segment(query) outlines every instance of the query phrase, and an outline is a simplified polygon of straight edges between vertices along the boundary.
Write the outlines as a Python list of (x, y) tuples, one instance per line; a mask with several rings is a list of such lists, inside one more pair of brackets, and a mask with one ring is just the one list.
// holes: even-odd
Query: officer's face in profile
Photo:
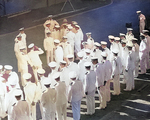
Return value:
[(133, 33), (131, 32), (133, 31), (128, 31), (129, 34)]
[(58, 43), (54, 43), (55, 46), (58, 46), (60, 44)]
[(22, 30), (19, 32), (22, 34), (25, 32)]
[(114, 39), (111, 39), (109, 40), (111, 44), (112, 43), (114, 42)]
[(117, 43), (121, 42), (117, 40), (118, 41), (114, 41)]
[(68, 40), (65, 38), (63, 38), (62, 42), (66, 42)]
[(124, 43), (122, 43), (122, 47), (125, 47), (127, 45)]
[(47, 33), (47, 36), (50, 37), (52, 35), (49, 33)]
[(132, 42), (133, 44), (137, 43), (134, 39)]
[(105, 47), (106, 49), (106, 45), (102, 45), (103, 50)]
[(21, 37), (16, 38), (19, 40), (17, 41), (21, 41)]
[(50, 24), (47, 24), (46, 27), (50, 27)]
[(65, 64), (60, 63), (60, 67), (63, 68), (67, 65)]
[(129, 52), (131, 49), (132, 51), (132, 47), (128, 47)]
[(8, 74), (13, 70), (5, 70), (5, 73)]

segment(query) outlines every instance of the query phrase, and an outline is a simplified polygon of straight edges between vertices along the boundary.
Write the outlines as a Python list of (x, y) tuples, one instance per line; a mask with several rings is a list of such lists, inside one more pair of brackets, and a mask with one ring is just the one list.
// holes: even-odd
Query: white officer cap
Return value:
[(101, 46), (100, 43), (96, 42), (95, 41), (94, 45), (100, 47)]
[(110, 39), (114, 39), (114, 36), (113, 35), (109, 35), (108, 38)]
[(48, 21), (44, 24), (49, 25), (51, 23)]
[(67, 19), (63, 19), (63, 23), (67, 23), (69, 21)]
[(75, 25), (79, 24), (75, 21), (72, 21), (73, 26), (74, 25)]
[(12, 70), (14, 68), (10, 65), (6, 65), (3, 67), (7, 70)]
[(56, 79), (60, 77), (60, 72), (56, 72), (55, 74), (54, 72), (53, 78)]
[(87, 45), (87, 42), (82, 42), (83, 47), (86, 43)]
[(75, 27), (80, 28), (80, 26), (79, 25), (75, 25)]
[(138, 39), (136, 38), (132, 38), (132, 40), (138, 41)]
[(142, 33), (140, 33), (140, 36), (146, 36)]
[(99, 58), (97, 57), (92, 57), (91, 60), (95, 60)]
[(67, 58), (73, 58), (75, 56), (73, 54), (69, 54), (68, 56), (67, 54)]
[(23, 76), (23, 78), (27, 80), (31, 78), (33, 76), (29, 73), (24, 73)]
[(45, 70), (40, 68), (37, 70), (37, 73), (42, 74), (46, 73), (45, 72)]
[(55, 25), (56, 28), (60, 28), (60, 26), (59, 25)]
[(64, 61), (60, 61), (60, 63), (64, 64), (68, 63), (67, 62), (63, 60)]
[(103, 41), (101, 41), (101, 45), (107, 45), (107, 42)]
[(116, 54), (120, 52), (119, 51), (118, 49), (113, 49), (112, 52)]
[(64, 39), (67, 39), (67, 36), (63, 36)]
[(3, 67), (2, 64), (1, 66), (0, 64), (0, 71)]
[(89, 49), (85, 49), (86, 54), (87, 53), (91, 53), (91, 50)]
[(119, 41), (121, 39), (118, 37), (113, 38), (116, 40), (114, 41)]
[(17, 89), (14, 91), (14, 95), (17, 96), (18, 96), (22, 95), (22, 90), (21, 89)]
[(127, 36), (125, 34), (121, 33), (118, 35), (123, 36)]
[(133, 43), (131, 42), (129, 42), (125, 45), (128, 47), (133, 47)]
[(16, 36), (18, 38), (22, 38), (22, 36), (20, 34)]
[(136, 11), (137, 14), (141, 13), (141, 11)]
[(127, 31), (133, 31), (133, 29), (131, 28), (127, 28)]
[(69, 74), (69, 78), (72, 79), (77, 77), (77, 75), (75, 71), (71, 71)]
[(51, 32), (49, 31), (47, 31), (46, 34), (51, 34)]
[(85, 34), (87, 35), (91, 35), (93, 33), (89, 32), (87, 33)]
[(126, 44), (127, 42), (127, 40), (121, 40), (122, 45), (123, 44)]
[(28, 48), (30, 48), (34, 47), (34, 43), (30, 43), (32, 44), (28, 45)]
[(107, 53), (105, 52), (103, 52), (102, 51), (101, 56), (106, 57), (107, 57)]
[(86, 67), (90, 67), (91, 66), (91, 62), (85, 62), (84, 65)]
[(82, 58), (84, 56), (82, 52), (78, 52), (77, 54), (79, 58)]
[(23, 50), (27, 48), (24, 46), (19, 47), (20, 50)]
[(24, 29), (24, 27), (23, 27), (19, 29), (19, 31), (23, 31)]
[(148, 33), (150, 31), (146, 30), (141, 31), (144, 33)]
[(72, 30), (70, 29), (73, 29), (73, 27), (69, 25), (68, 28), (68, 29)]
[(49, 78), (45, 78), (43, 81), (44, 86), (45, 85), (47, 85), (51, 84), (51, 82)]
[(54, 15), (49, 15), (48, 18), (52, 18), (53, 16)]
[(49, 65), (48, 63), (49, 67), (56, 67), (57, 65), (57, 63), (53, 61), (54, 62), (50, 62)]
[(55, 39), (54, 42), (59, 44), (61, 42), (57, 39)]

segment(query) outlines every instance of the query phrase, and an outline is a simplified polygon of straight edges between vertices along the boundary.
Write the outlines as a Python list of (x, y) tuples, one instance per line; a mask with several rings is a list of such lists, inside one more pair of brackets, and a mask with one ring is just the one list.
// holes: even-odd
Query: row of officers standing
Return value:
[[(36, 46), (32, 42), (27, 48), (26, 39), (26, 35), (23, 28), (20, 29), (20, 33), (16, 36), (14, 48), (15, 54), (18, 61), (18, 70), (21, 74), (21, 80), (19, 80), (17, 73), (13, 71), (13, 67), (9, 65), (1, 66), (0, 95), (0, 117), (4, 117), (8, 114), (8, 120), (36, 120), (36, 104), (39, 104), (43, 120), (54, 120), (56, 116), (58, 120), (66, 120), (66, 111), (68, 102), (72, 106), (73, 118), (75, 120), (80, 120), (80, 107), (82, 98), (86, 96), (87, 111), (86, 115), (93, 115), (95, 112), (95, 99), (94, 99), (96, 88), (99, 94), (100, 109), (104, 109), (109, 101), (111, 100), (110, 87), (110, 82), (113, 81), (113, 86), (114, 90), (113, 95), (120, 95), (120, 74), (123, 74), (126, 87), (125, 91), (130, 91), (135, 88), (134, 81), (134, 77), (139, 77), (139, 62), (141, 69), (141, 74), (145, 74), (147, 69), (150, 69), (149, 62), (150, 38), (148, 35), (149, 31), (143, 30), (140, 36), (141, 41), (140, 46), (137, 43), (138, 39), (134, 38), (133, 29), (128, 27), (127, 31), (127, 35), (120, 33), (120, 37), (115, 37), (109, 34), (108, 38), (111, 44), (110, 49), (106, 47), (108, 42), (102, 41), (99, 43), (94, 41), (90, 33), (86, 33), (87, 37), (87, 41), (83, 42), (82, 41), (83, 49), (81, 49), (81, 42), (83, 39), (83, 34), (79, 25), (74, 20), (71, 25), (65, 19), (61, 27), (50, 15), (48, 20), (44, 23), (45, 31), (44, 48), (46, 52), (47, 63), (51, 70), (48, 77), (44, 77), (45, 71), (42, 67), (42, 62), (40, 59), (39, 55), (44, 53), (44, 51)], [(57, 28), (59, 28), (59, 35), (54, 35)], [(78, 63), (73, 62), (76, 58), (80, 60)], [(23, 85), (23, 92), (20, 88), (20, 83)], [(99, 49), (101, 46), (102, 50)]]

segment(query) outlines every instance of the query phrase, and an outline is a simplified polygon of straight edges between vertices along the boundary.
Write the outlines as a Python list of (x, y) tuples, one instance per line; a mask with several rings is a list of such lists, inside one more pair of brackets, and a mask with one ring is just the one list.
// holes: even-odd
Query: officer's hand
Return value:
[(100, 85), (98, 88), (99, 91), (100, 87)]
[(68, 103), (71, 103), (69, 100)]
[(34, 106), (35, 104), (35, 102), (32, 102), (31, 105)]
[(85, 92), (85, 95), (88, 95), (88, 92)]
[(125, 69), (125, 72), (127, 72), (129, 71)]
[(104, 86), (105, 86), (107, 81), (104, 81)]

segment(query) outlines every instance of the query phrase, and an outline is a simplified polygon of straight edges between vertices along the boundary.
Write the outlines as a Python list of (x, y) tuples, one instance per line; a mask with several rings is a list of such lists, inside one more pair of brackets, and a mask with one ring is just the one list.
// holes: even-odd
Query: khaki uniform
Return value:
[(139, 23), (140, 33), (142, 33), (142, 32), (145, 28), (145, 19), (146, 19), (144, 15), (142, 14), (140, 14), (139, 17)]
[(56, 86), (55, 88), (57, 92), (56, 107), (57, 115), (57, 119), (60, 120), (67, 120), (66, 116), (67, 118), (67, 110), (66, 112), (67, 108), (67, 96), (66, 91), (67, 93), (67, 88), (65, 82), (63, 81), (59, 81)]
[(26, 45), (23, 41), (19, 41), (16, 39), (15, 41), (14, 50), (18, 63), (18, 72), (21, 72), (20, 64), (19, 61), (20, 63), (20, 58), (19, 53), (20, 55), (20, 49), (21, 47), (25, 47), (26, 49)]
[(12, 120), (31, 120), (30, 116), (31, 117), (30, 115), (29, 108), (29, 107), (28, 103), (25, 101), (20, 101), (22, 100), (18, 101), (13, 107), (12, 112)]
[(35, 77), (36, 83), (38, 81), (37, 70), (41, 68), (42, 68), (42, 62), (39, 56), (40, 55), (44, 53), (44, 51), (40, 48), (39, 47), (38, 51), (31, 50), (28, 54), (29, 57), (34, 67), (35, 66), (34, 70), (33, 68), (33, 72)]
[[(31, 83), (30, 81), (28, 82), (27, 83), (24, 87), (25, 99), (29, 105), (30, 111), (31, 113), (30, 114), (32, 115), (32, 119), (35, 120), (36, 120), (36, 101), (37, 103), (38, 98), (36, 94), (38, 94), (37, 87), (35, 83)], [(33, 105), (32, 106), (33, 101), (35, 104)]]
[(54, 51), (53, 53), (54, 45), (54, 39), (52, 37), (48, 37), (44, 39), (44, 48), (46, 52), (47, 62), (47, 64), (53, 61), (54, 59)]
[(53, 31), (53, 27), (54, 29), (55, 25), (59, 25), (59, 24), (56, 20), (50, 19), (52, 20), (48, 20), (42, 25), (45, 27), (46, 27), (46, 23), (48, 23), (49, 21), (50, 25), (50, 31)]
[(43, 111), (42, 120), (55, 120), (56, 105), (55, 107), (57, 93), (55, 89), (49, 88), (42, 94), (41, 101), (41, 103)]
[(21, 73), (22, 86), (24, 86), (26, 84), (26, 80), (23, 78), (23, 74), (26, 73), (28, 73), (28, 65), (29, 63), (32, 68), (33, 65), (28, 55), (29, 54), (25, 54), (20, 52), (19, 56), (20, 58), (20, 62), (19, 60), (20, 65), (19, 65), (21, 69), (20, 71)]

